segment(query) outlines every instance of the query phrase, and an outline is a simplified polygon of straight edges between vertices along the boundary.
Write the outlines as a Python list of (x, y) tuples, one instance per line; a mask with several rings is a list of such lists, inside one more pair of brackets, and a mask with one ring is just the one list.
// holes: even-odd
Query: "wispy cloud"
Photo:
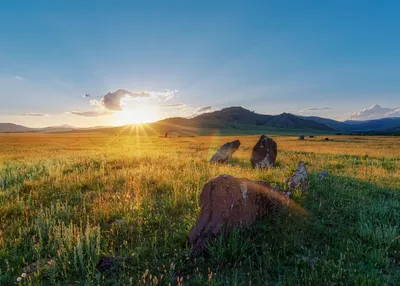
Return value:
[(21, 116), (28, 116), (37, 117), (41, 117), (48, 116), (48, 114), (36, 113), (21, 113), (16, 115)]
[[(113, 92), (110, 92), (103, 96), (98, 99), (91, 100), (89, 104), (101, 107), (103, 107), (109, 110), (116, 111), (121, 111), (124, 104), (124, 101), (128, 101), (130, 99), (156, 99), (160, 101), (166, 101), (173, 98), (178, 92), (178, 90), (165, 90), (161, 92), (155, 91), (143, 91), (137, 92), (131, 91), (124, 89), (119, 89)], [(91, 97), (90, 93), (88, 96), (85, 95), (84, 97)]]
[(23, 78), (20, 76), (16, 76), (14, 77), (18, 80), (22, 80)]
[(79, 115), (77, 116), (92, 117), (97, 117), (106, 116), (112, 114), (112, 112), (108, 111), (73, 111), (67, 114)]
[(213, 108), (210, 106), (204, 106), (206, 107), (202, 107), (198, 108), (196, 112), (199, 113), (205, 112), (207, 111), (211, 111)]
[(324, 107), (314, 107), (308, 108), (301, 110), (301, 112), (314, 111), (325, 110), (329, 110), (333, 108), (331, 107), (328, 106)]
[(182, 103), (179, 103), (175, 104), (166, 104), (160, 106), (163, 108), (181, 108), (186, 106), (187, 105)]
[(363, 109), (357, 112), (355, 112), (350, 115), (350, 119), (353, 120), (367, 120), (384, 118), (395, 117), (400, 117), (400, 107), (392, 108), (385, 108), (378, 105), (374, 105), (367, 109)]

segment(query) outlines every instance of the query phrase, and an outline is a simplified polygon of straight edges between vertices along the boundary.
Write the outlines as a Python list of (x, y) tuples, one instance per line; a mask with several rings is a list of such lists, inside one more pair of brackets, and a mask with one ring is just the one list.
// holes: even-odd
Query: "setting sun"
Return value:
[(142, 105), (137, 107), (131, 108), (127, 108), (117, 113), (115, 113), (115, 125), (135, 124), (139, 124), (153, 122), (157, 120), (158, 119), (157, 115), (157, 111), (155, 107), (147, 105)]

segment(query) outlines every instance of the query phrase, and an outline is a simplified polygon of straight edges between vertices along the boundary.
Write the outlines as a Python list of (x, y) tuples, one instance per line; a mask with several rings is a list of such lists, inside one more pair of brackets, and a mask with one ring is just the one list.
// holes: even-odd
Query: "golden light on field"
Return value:
[(158, 113), (157, 109), (153, 106), (147, 105), (141, 105), (136, 107), (130, 108), (126, 108), (119, 112), (115, 113), (115, 120), (114, 124), (116, 125), (135, 124), (150, 123), (158, 120)]

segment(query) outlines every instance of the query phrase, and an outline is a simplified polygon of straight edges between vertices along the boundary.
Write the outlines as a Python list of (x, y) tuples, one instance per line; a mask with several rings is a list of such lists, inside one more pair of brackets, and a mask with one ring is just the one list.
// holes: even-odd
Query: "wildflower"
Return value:
[(21, 282), (22, 278), (20, 277), (18, 277), (17, 280), (17, 282)]
[(22, 278), (26, 278), (27, 276), (27, 274), (26, 273), (22, 273), (21, 276)]

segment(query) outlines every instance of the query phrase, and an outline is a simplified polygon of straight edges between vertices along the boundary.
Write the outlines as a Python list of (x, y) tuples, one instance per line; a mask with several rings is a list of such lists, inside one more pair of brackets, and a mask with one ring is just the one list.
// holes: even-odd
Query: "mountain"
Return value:
[(228, 127), (253, 126), (262, 126), (274, 128), (299, 129), (326, 131), (333, 131), (333, 129), (323, 124), (310, 120), (301, 118), (292, 114), (284, 113), (277, 115), (269, 115), (259, 114), (248, 110), (242, 107), (229, 107), (218, 111), (202, 114), (191, 119), (198, 126), (208, 126), (224, 128)]
[(337, 121), (332, 119), (324, 118), (313, 116), (301, 116), (302, 118), (306, 118), (310, 120), (324, 124), (335, 130), (343, 132), (350, 132), (354, 133), (361, 132), (371, 132), (384, 131), (390, 134), (390, 130), (396, 130), (400, 128), (400, 117), (392, 117), (379, 119), (369, 120), (347, 120), (343, 122)]
[(395, 117), (393, 118), (385, 118), (373, 120), (363, 121), (346, 121), (343, 123), (350, 125), (350, 129), (348, 130), (360, 132), (367, 131), (380, 131), (393, 129), (398, 128), (400, 128), (400, 117)]
[(364, 121), (349, 121), (341, 122), (330, 119), (313, 116), (308, 117), (304, 116), (299, 116), (288, 113), (284, 113), (277, 115), (271, 115), (259, 114), (241, 107), (228, 107), (221, 110), (203, 114), (190, 118), (174, 117), (143, 125), (129, 125), (118, 127), (108, 127), (100, 126), (96, 127), (80, 128), (67, 125), (49, 127), (36, 129), (10, 123), (0, 123), (0, 132), (70, 132), (99, 131), (109, 133), (158, 135), (167, 133), (186, 134), (209, 134), (218, 130), (224, 134), (242, 133), (243, 134), (257, 134), (267, 130), (277, 132), (283, 132), (295, 134), (301, 132), (323, 132), (330, 133), (334, 132), (347, 133), (351, 133), (374, 134), (374, 132), (381, 132), (378, 134), (397, 134), (400, 129), (400, 118), (388, 118)]
[(346, 131), (350, 129), (351, 127), (346, 122), (342, 122), (327, 118), (323, 118), (315, 116), (299, 116), (299, 117), (311, 120), (319, 123), (324, 124), (329, 127), (335, 130), (342, 131)]
[(0, 123), (0, 132), (28, 132), (35, 131), (35, 129), (26, 127), (24, 126), (11, 123)]
[(316, 122), (312, 120), (301, 118), (292, 114), (288, 113), (283, 113), (272, 117), (269, 121), (264, 124), (264, 126), (279, 128), (298, 129), (309, 129), (321, 131), (334, 131), (334, 129), (329, 127), (325, 124)]
[(11, 123), (0, 123), (0, 133), (14, 133), (35, 132), (42, 132), (47, 133), (62, 132), (66, 132), (78, 130), (95, 130), (99, 129), (108, 128), (105, 126), (86, 127), (80, 128), (69, 125), (52, 126), (41, 128), (32, 128), (24, 126)]

